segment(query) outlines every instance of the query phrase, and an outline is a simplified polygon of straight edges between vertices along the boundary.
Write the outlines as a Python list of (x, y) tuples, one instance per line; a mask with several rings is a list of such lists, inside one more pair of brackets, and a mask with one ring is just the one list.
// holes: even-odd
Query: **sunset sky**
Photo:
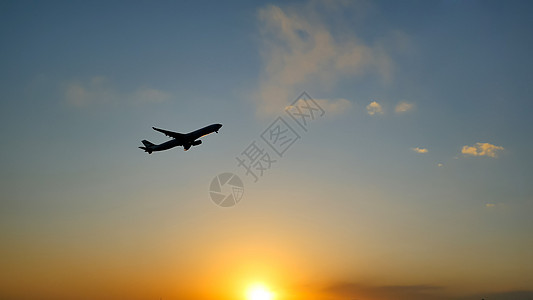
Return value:
[[(0, 2), (0, 126), (3, 145), (0, 149), (0, 299), (50, 299), (329, 300), (464, 300), (468, 299), (513, 300), (533, 299), (533, 70), (533, 2), (529, 1), (167, 1), (25, 1)], [(138, 148), (144, 138), (156, 144), (169, 140), (151, 126), (184, 133), (215, 123), (224, 124), (219, 133), (202, 138), (203, 144), (184, 152), (181, 147), (149, 155)], [(210, 198), (211, 181), (221, 173), (232, 173), (242, 180), (245, 192), (237, 206), (219, 207)], [(238, 161), (252, 144), (259, 147), (271, 161), (256, 179)], [(285, 124), (294, 138), (282, 154), (276, 153), (263, 139), (276, 124)], [(301, 93), (316, 109), (303, 127), (287, 113), (299, 107)]]

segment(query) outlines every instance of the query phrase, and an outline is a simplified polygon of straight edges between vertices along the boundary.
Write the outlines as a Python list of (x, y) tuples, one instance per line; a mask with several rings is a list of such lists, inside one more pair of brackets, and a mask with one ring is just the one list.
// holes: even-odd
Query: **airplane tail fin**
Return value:
[(150, 154), (152, 153), (152, 151), (151, 147), (155, 145), (154, 144), (146, 140), (142, 140), (142, 143), (146, 146), (144, 147), (140, 147), (138, 148), (142, 149), (146, 152)]
[(142, 143), (147, 147), (153, 146), (155, 145), (147, 140), (142, 140)]

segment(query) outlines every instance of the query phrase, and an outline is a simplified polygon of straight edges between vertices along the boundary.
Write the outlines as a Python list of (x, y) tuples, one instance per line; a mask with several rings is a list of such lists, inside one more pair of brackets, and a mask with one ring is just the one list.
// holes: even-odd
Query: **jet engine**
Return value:
[(196, 146), (202, 144), (202, 141), (200, 140), (196, 140), (198, 141), (194, 141), (192, 144), (192, 146)]

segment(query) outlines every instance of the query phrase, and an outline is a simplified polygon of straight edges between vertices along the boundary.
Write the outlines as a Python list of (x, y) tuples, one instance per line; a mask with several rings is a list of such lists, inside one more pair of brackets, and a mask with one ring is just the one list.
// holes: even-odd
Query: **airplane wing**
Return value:
[(162, 133), (166, 135), (167, 136), (177, 139), (179, 139), (183, 138), (184, 134), (171, 131), (166, 130), (153, 127), (152, 127), (153, 129)]

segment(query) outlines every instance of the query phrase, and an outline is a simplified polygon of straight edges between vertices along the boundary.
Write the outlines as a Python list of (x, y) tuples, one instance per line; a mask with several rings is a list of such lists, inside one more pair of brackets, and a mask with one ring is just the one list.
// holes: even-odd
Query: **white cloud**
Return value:
[(503, 151), (504, 149), (503, 147), (494, 145), (489, 143), (476, 143), (475, 145), (471, 146), (466, 145), (462, 147), (461, 153), (465, 155), (472, 156), (485, 156), (495, 158), (497, 157), (499, 151)]
[[(337, 2), (334, 6), (318, 1), (312, 1), (304, 5), (297, 5), (291, 8), (283, 9), (277, 6), (269, 6), (260, 10), (258, 15), (260, 20), (261, 40), (261, 53), (265, 66), (265, 70), (261, 77), (257, 94), (259, 112), (263, 114), (278, 113), (286, 104), (306, 87), (310, 86), (331, 87), (343, 76), (352, 76), (372, 73), (377, 74), (385, 81), (390, 80), (392, 73), (392, 62), (382, 45), (367, 45), (359, 39), (351, 32), (333, 32), (322, 20), (321, 15), (328, 13), (337, 13), (342, 15), (339, 5), (344, 9), (357, 4)], [(331, 101), (323, 99), (323, 103)]]
[(383, 114), (383, 110), (381, 105), (378, 102), (374, 101), (372, 102), (366, 106), (367, 112), (369, 115), (382, 114)]
[(399, 103), (398, 103), (395, 108), (395, 112), (397, 113), (401, 113), (409, 111), (413, 109), (414, 108), (414, 104), (403, 101)]
[(65, 100), (67, 104), (78, 108), (99, 105), (115, 105), (128, 102), (129, 103), (157, 103), (166, 101), (171, 98), (171, 95), (163, 91), (150, 88), (141, 88), (135, 91), (121, 93), (116, 90), (105, 77), (97, 76), (85, 82), (81, 82), (77, 81), (68, 83), (63, 87), (64, 91)]
[(424, 148), (423, 148), (415, 147), (417, 148), (413, 148), (411, 149), (417, 153), (423, 154), (428, 153), (428, 149)]

